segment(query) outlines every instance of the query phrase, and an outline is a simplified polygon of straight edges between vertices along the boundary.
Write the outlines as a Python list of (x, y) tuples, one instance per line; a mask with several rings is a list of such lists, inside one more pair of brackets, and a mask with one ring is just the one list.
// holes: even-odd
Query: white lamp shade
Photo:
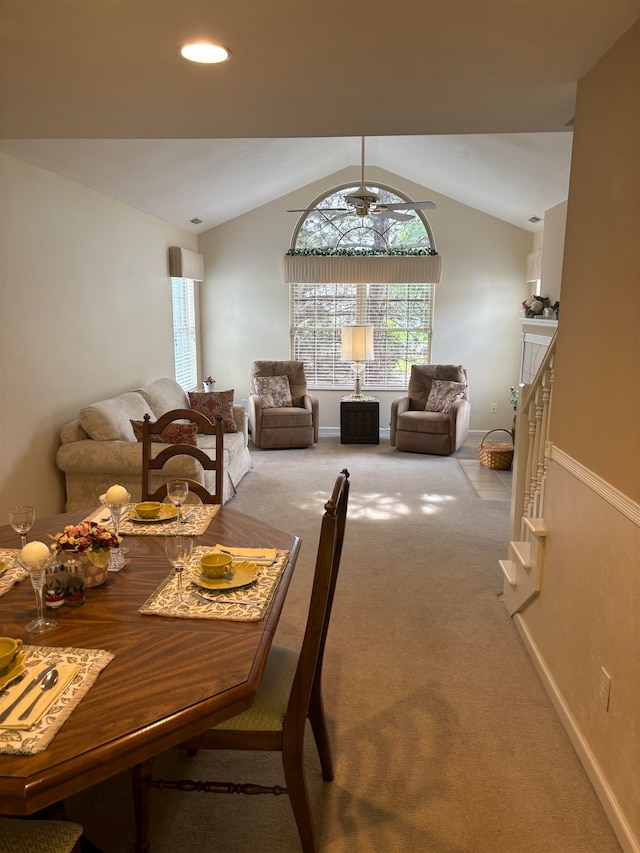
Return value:
[(341, 328), (341, 360), (346, 361), (369, 361), (374, 360), (373, 335), (373, 326), (347, 326)]

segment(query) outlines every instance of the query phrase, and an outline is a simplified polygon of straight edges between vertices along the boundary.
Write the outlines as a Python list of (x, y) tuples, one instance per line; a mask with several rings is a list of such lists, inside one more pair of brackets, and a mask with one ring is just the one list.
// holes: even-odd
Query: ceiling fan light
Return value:
[(231, 54), (229, 50), (221, 45), (203, 42), (198, 42), (184, 45), (181, 49), (180, 52), (183, 57), (190, 61), (207, 64), (218, 63), (223, 62), (229, 59)]

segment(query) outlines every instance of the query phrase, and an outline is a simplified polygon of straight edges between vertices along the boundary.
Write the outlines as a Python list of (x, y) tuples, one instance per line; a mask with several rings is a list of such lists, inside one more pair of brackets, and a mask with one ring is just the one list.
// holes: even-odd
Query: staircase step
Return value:
[(516, 565), (513, 561), (509, 560), (499, 560), (499, 565), (508, 583), (512, 586), (516, 586)]
[(543, 518), (532, 518), (524, 517), (524, 523), (535, 536), (541, 538), (547, 536), (547, 529)]
[(512, 541), (510, 544), (512, 553), (523, 567), (529, 569), (531, 566), (531, 543), (527, 541)]

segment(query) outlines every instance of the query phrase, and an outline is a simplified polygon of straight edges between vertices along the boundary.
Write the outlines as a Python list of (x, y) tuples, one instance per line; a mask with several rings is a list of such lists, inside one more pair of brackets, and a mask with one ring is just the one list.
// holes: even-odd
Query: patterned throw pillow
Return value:
[(234, 433), (238, 431), (237, 425), (233, 415), (233, 409), (234, 389), (229, 390), (209, 392), (189, 392), (189, 402), (192, 409), (206, 416), (213, 424), (218, 416), (222, 417), (222, 424), (223, 432), (228, 433)]
[(427, 402), (425, 406), (425, 411), (448, 413), (453, 402), (462, 398), (466, 390), (466, 384), (457, 382), (433, 379), (431, 388)]
[(292, 403), (291, 391), (288, 376), (255, 377), (254, 381), (260, 397), (263, 408), (268, 408), (291, 407)]
[[(197, 426), (193, 423), (172, 423), (167, 425), (161, 434), (152, 434), (152, 441), (155, 442), (171, 444), (183, 444), (193, 446), (197, 446)], [(141, 442), (143, 437), (143, 421), (130, 421), (136, 440)]]

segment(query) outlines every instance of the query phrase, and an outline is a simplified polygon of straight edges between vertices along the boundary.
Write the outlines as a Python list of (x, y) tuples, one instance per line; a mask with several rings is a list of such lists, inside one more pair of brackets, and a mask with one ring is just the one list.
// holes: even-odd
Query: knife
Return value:
[(52, 664), (40, 672), (37, 676), (33, 678), (19, 695), (0, 715), (0, 724), (4, 722), (13, 710), (26, 696), (29, 692), (37, 686), (56, 665)]

